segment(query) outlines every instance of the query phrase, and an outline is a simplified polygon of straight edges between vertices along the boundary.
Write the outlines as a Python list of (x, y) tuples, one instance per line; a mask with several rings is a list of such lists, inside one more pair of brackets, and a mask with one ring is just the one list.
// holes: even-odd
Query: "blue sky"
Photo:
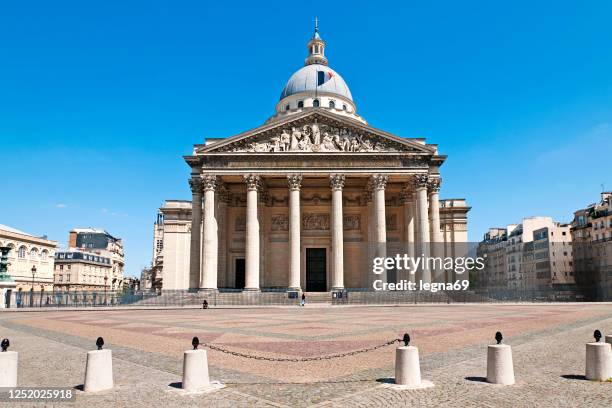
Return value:
[(470, 240), (478, 240), (488, 227), (517, 222), (524, 216), (549, 215), (560, 221), (570, 221), (573, 211), (597, 200), (602, 186), (612, 190), (612, 53), (610, 48), (612, 3), (604, 1), (581, 2), (394, 2), (212, 2), (128, 1), (80, 2), (21, 1), (3, 3), (0, 19), (0, 223), (66, 243), (68, 231), (74, 227), (101, 227), (125, 240), (128, 274), (135, 275), (150, 262), (152, 227), (158, 206), (167, 198), (189, 198), (189, 170), (181, 157), (206, 138), (229, 136), (262, 124), (272, 113), (286, 79), (302, 66), (315, 15), (319, 17), (322, 37), (327, 41), (330, 66), (342, 75), (350, 87), (360, 114), (372, 125), (404, 137), (425, 137), (449, 157), (443, 168), (442, 197), (466, 197), (470, 205)]

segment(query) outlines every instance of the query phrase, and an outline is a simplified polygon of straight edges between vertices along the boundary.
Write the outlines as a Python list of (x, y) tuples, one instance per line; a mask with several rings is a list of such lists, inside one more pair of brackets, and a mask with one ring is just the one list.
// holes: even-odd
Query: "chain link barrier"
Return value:
[(251, 355), (226, 349), (222, 347), (211, 344), (203, 343), (198, 344), (213, 350), (238, 357), (246, 358), (250, 359), (277, 362), (304, 362), (328, 360), (352, 356), (376, 350), (404, 340), (400, 339), (393, 339), (382, 344), (362, 349), (349, 352), (324, 356), (297, 358), (278, 358), (261, 356)]

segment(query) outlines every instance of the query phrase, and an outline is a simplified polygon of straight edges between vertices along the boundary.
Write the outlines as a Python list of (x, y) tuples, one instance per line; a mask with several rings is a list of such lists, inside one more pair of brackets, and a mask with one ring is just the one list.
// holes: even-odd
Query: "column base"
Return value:
[(334, 287), (330, 290), (333, 292), (339, 291), (343, 291), (346, 289), (343, 287)]
[(252, 292), (250, 293), (256, 292), (260, 292), (260, 288), (245, 288), (244, 287), (243, 292)]
[(299, 287), (288, 287), (287, 290), (287, 292), (302, 292), (302, 289)]

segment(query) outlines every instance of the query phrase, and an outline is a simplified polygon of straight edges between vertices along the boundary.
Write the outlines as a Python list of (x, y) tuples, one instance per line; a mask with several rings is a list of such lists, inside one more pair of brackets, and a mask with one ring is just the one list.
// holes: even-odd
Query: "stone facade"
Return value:
[(600, 201), (592, 204), (583, 209), (577, 210), (574, 214), (574, 219), (571, 225), (571, 232), (574, 245), (574, 260), (577, 282), (582, 285), (592, 286), (596, 287), (595, 299), (612, 299), (612, 192), (602, 192)]
[(75, 228), (69, 232), (68, 246), (69, 250), (85, 251), (100, 256), (110, 258), (112, 267), (109, 272), (108, 279), (110, 290), (119, 290), (123, 288), (124, 270), (125, 261), (124, 256), (124, 251), (122, 239), (114, 237), (106, 231), (100, 229), (88, 228)]
[[(52, 291), (53, 285), (54, 258), (57, 245), (57, 241), (48, 240), (44, 237), (37, 237), (15, 229), (6, 226), (0, 225), (0, 247), (9, 247), (8, 258), (8, 274), (12, 277), (16, 284), (15, 291), (30, 291), (34, 286), (34, 291)], [(34, 277), (32, 274), (32, 268), (35, 268)]]
[[(439, 169), (447, 157), (438, 153), (437, 145), (428, 144), (422, 138), (402, 138), (370, 126), (357, 112), (350, 91), (338, 73), (328, 68), (323, 43), (316, 29), (313, 38), (308, 44), (309, 56), (304, 67), (292, 76), (283, 91), (274, 116), (259, 127), (232, 137), (210, 139), (204, 144), (195, 145), (192, 154), (184, 158), (191, 169), (192, 202), (168, 201), (161, 210), (164, 215), (163, 262), (163, 290), (191, 290), (212, 291), (227, 287), (255, 291), (267, 288), (314, 291), (324, 291), (372, 287), (372, 258), (403, 253), (430, 256), (460, 256), (467, 247), (467, 205), (464, 199), (440, 200), (441, 175)], [(424, 269), (415, 277), (427, 281), (446, 282), (455, 278), (452, 274)], [(390, 279), (415, 278), (392, 272)]]
[(491, 228), (485, 235), (483, 240), (479, 243), (477, 254), (485, 259), (485, 268), (477, 272), (475, 286), (482, 288), (495, 289), (528, 290), (541, 290), (554, 288), (560, 290), (573, 290), (576, 282), (573, 266), (573, 254), (572, 239), (569, 225), (555, 222), (549, 217), (531, 217), (523, 219), (520, 224), (513, 224), (503, 228)]
[(112, 291), (117, 289), (112, 287), (112, 271), (113, 267), (111, 258), (84, 251), (66, 251), (56, 253), (55, 266), (55, 290), (60, 291)]

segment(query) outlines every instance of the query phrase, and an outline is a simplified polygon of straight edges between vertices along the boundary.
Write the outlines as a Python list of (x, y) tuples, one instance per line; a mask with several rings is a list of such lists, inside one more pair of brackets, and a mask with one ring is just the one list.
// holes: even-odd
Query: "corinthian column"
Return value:
[[(431, 243), (431, 256), (435, 258), (442, 258), (444, 255), (443, 241), (440, 227), (439, 204), (439, 193), (441, 182), (441, 178), (434, 178), (429, 181), (428, 185), (429, 191), (430, 221), (431, 235), (430, 239)], [(445, 282), (444, 270), (436, 268), (433, 271), (433, 282)]]
[(202, 175), (202, 187), (204, 191), (203, 249), (202, 270), (202, 274), (200, 278), (200, 290), (217, 290), (217, 276), (218, 254), (218, 227), (215, 212), (215, 200), (216, 176), (212, 175)]
[(188, 181), (192, 191), (192, 213), (191, 228), (190, 251), (189, 288), (194, 289), (199, 288), (200, 270), (201, 226), (202, 208), (202, 190), (201, 179), (198, 177), (194, 177)]
[[(375, 223), (376, 224), (374, 233), (375, 237), (376, 251), (376, 257), (382, 258), (386, 257), (386, 220), (385, 197), (385, 190), (388, 179), (388, 176), (380, 174), (372, 175), (372, 180), (374, 192), (374, 201)], [(382, 273), (378, 278), (386, 282), (386, 273)]]
[[(401, 193), (400, 198), (403, 204), (405, 225), (405, 231), (406, 253), (410, 258), (414, 258), (415, 254), (415, 214), (414, 201), (411, 190), (408, 186), (404, 186)], [(413, 283), (415, 280), (415, 274), (408, 270), (406, 278)]]
[(342, 174), (333, 174), (329, 176), (332, 190), (332, 251), (333, 261), (332, 290), (344, 290), (343, 243), (343, 208), (342, 191), (345, 181), (345, 176)]
[(258, 205), (257, 191), (260, 185), (260, 177), (257, 175), (246, 175), (245, 180), (247, 187), (246, 234), (245, 279), (245, 290), (250, 291), (259, 291), (259, 259), (260, 255), (259, 250), (259, 224), (257, 211)]
[(300, 190), (302, 179), (302, 174), (292, 174), (287, 176), (289, 188), (289, 243), (290, 251), (288, 289), (295, 291), (301, 291), (301, 282), (300, 271), (301, 267), (300, 256), (301, 249), (300, 236)]
[(430, 229), (429, 225), (428, 210), (427, 188), (428, 182), (428, 175), (423, 174), (415, 176), (414, 182), (417, 198), (417, 221), (419, 226), (418, 243), (419, 253), (416, 254), (417, 257), (423, 257), (422, 263), (426, 264), (421, 269), (420, 278), (423, 282), (430, 283), (431, 281), (431, 272), (425, 262), (429, 256), (429, 235)]

